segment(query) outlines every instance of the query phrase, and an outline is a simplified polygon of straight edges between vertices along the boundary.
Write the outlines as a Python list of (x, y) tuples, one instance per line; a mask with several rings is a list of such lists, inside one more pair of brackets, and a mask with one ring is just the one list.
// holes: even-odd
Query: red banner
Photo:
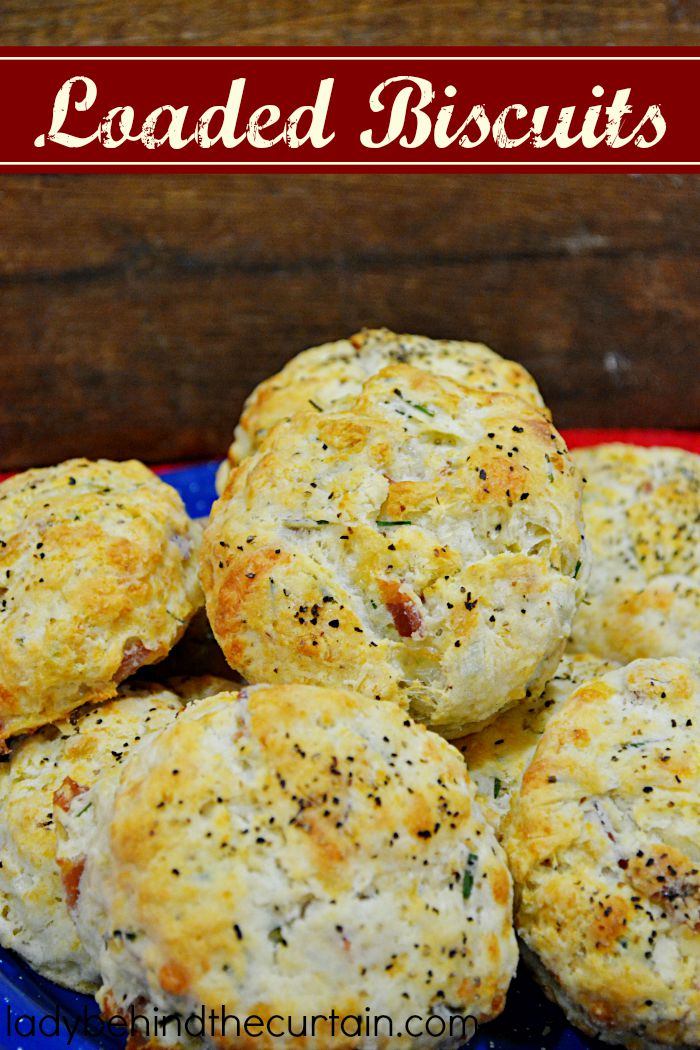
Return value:
[(369, 172), (461, 170), (570, 171), (686, 171), (700, 168), (700, 140), (697, 109), (700, 48), (654, 49), (383, 49), (57, 49), (0, 49), (0, 77), (3, 102), (0, 120), (0, 170), (57, 172), (150, 170), (181, 171), (332, 171)]

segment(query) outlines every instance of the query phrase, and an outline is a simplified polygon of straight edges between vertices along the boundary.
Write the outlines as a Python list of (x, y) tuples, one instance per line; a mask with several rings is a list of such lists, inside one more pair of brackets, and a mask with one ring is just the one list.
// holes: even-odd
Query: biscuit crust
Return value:
[[(153, 1017), (153, 1007), (185, 1016), (203, 1006), (243, 1016), (292, 1017), (296, 1026), (313, 1015), (389, 1015), (395, 1033), (351, 1040), (356, 1047), (458, 1046), (463, 1037), (410, 1039), (404, 1024), (409, 1014), (468, 1015), (482, 1022), (500, 1012), (517, 959), (511, 919), (511, 884), (503, 853), (478, 808), (461, 755), (444, 740), (407, 720), (400, 708), (344, 692), (300, 686), (258, 686), (194, 703), (119, 770), (103, 778), (63, 816), (63, 863), (83, 864), (74, 916), (97, 952), (104, 982), (97, 999), (106, 1011), (126, 1013), (134, 1002), (142, 1015)], [(219, 1050), (247, 1047), (338, 1047), (349, 1041), (322, 1023), (311, 1040), (263, 1033), (254, 1040), (232, 1033), (203, 1041)], [(191, 1046), (187, 1039), (152, 1038), (147, 1046)], [(86, 800), (92, 803), (89, 812), (77, 817)]]
[(346, 688), (404, 704), (413, 716), (451, 738), (470, 730), (530, 691), (537, 693), (555, 670), (569, 633), (587, 567), (580, 508), (580, 482), (561, 437), (539, 411), (512, 395), (477, 391), (402, 364), (374, 375), (348, 411), (302, 413), (273, 429), (256, 453), (243, 461), (213, 511), (203, 542), (201, 574), (210, 622), (227, 660), (248, 681), (301, 682)]
[(197, 579), (197, 554), (200, 532), (188, 517), (178, 494), (138, 461), (120, 463), (75, 459), (50, 468), (29, 470), (0, 484), (0, 741), (54, 721), (87, 702), (97, 702), (115, 696), (117, 685), (140, 666), (162, 659), (181, 635), (202, 599)]
[(645, 448), (617, 443), (574, 451), (573, 458), (586, 480), (583, 497), (586, 534), (592, 551), (588, 601), (578, 610), (571, 645), (576, 651), (591, 651), (623, 663), (639, 658), (700, 655), (700, 456), (677, 448)]
[(16, 743), (8, 759), (0, 765), (0, 944), (19, 953), (43, 976), (82, 993), (96, 990), (100, 978), (82, 946), (67, 909), (55, 856), (56, 846), (54, 793), (67, 777), (84, 786), (90, 786), (101, 771), (122, 761), (136, 742), (173, 719), (183, 704), (177, 694), (160, 686), (141, 684), (135, 686), (125, 683), (113, 701), (75, 713), (73, 718), (42, 729)]
[(217, 486), (222, 492), (232, 468), (257, 448), (262, 438), (275, 424), (314, 404), (324, 411), (352, 403), (367, 379), (391, 364), (402, 363), (455, 379), (464, 385), (486, 391), (503, 391), (515, 394), (541, 410), (547, 411), (535, 381), (521, 364), (503, 358), (484, 344), (453, 340), (439, 340), (420, 335), (400, 334), (383, 328), (362, 330), (349, 338), (311, 348), (294, 356), (280, 372), (259, 384), (248, 397), (226, 460), (221, 466)]
[(469, 735), (454, 742), (465, 758), (482, 810), (500, 838), (505, 820), (515, 799), (519, 794), (521, 782), (541, 737), (550, 721), (575, 689), (580, 685), (616, 668), (617, 664), (589, 654), (567, 654), (563, 657), (555, 673), (539, 696), (525, 698), (513, 707), (502, 713), (480, 732)]
[(574, 1023), (609, 1042), (639, 1050), (650, 1047), (690, 1048), (700, 1045), (700, 664), (694, 659), (639, 660), (579, 687), (550, 722), (539, 744), (506, 827), (505, 842), (516, 887), (516, 925), (545, 988)]

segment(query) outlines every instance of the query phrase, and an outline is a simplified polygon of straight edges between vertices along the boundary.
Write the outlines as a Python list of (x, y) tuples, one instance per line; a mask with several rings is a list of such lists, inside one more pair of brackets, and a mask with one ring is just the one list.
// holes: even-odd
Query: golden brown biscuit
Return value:
[(178, 494), (140, 463), (76, 459), (48, 468), (27, 471), (0, 483), (0, 746), (9, 737), (56, 720), (85, 703), (114, 697), (118, 683), (140, 666), (162, 659), (181, 635), (201, 600), (196, 568), (199, 531), (188, 518)]
[(588, 654), (565, 654), (554, 675), (539, 696), (525, 698), (515, 706), (502, 713), (484, 729), (454, 742), (465, 758), (484, 814), (500, 837), (503, 824), (520, 789), (520, 784), (546, 726), (562, 705), (579, 685), (614, 669), (619, 665)]
[(92, 991), (98, 984), (98, 974), (82, 947), (67, 910), (55, 857), (54, 793), (66, 777), (90, 786), (101, 770), (124, 760), (133, 744), (171, 720), (183, 705), (176, 693), (155, 685), (125, 683), (113, 701), (75, 713), (74, 718), (49, 726), (17, 742), (8, 758), (0, 766), (0, 944), (21, 954), (41, 975), (78, 991)]
[[(503, 854), (478, 808), (461, 755), (442, 739), (409, 721), (398, 707), (344, 692), (300, 686), (259, 686), (198, 701), (90, 791), (77, 797), (62, 820), (61, 859), (64, 869), (79, 872), (74, 918), (99, 960), (104, 982), (97, 999), (105, 1013), (129, 1015), (129, 1006), (149, 1019), (176, 1012), (184, 1019), (204, 1009), (277, 1020), (278, 1039), (263, 1029), (258, 1038), (208, 1037), (202, 1045), (223, 1050), (244, 1047), (399, 1047), (458, 1046), (464, 1039), (463, 1019), (487, 1020), (501, 1011), (517, 957), (511, 919), (511, 884)], [(378, 1041), (331, 1027), (331, 1009), (341, 1019), (382, 1015), (391, 1019), (395, 1031)], [(313, 1015), (327, 1015), (310, 1041), (295, 1040), (283, 1028), (289, 1016), (296, 1030)], [(431, 1034), (405, 1032), (409, 1014), (425, 1019), (436, 1014)], [(193, 1039), (178, 1039), (172, 1025), (169, 1038), (151, 1039), (147, 1046), (202, 1046)]]
[(621, 444), (611, 444), (575, 451), (574, 460), (587, 481), (584, 487), (584, 516), (591, 553), (591, 572), (587, 601), (582, 604), (574, 623), (572, 646), (576, 651), (591, 651), (622, 662), (644, 657), (700, 655), (700, 456), (675, 448), (646, 448)]
[(222, 492), (232, 467), (256, 449), (262, 438), (274, 424), (314, 405), (323, 410), (343, 408), (354, 400), (366, 380), (384, 368), (396, 363), (406, 364), (455, 379), (464, 385), (487, 391), (503, 391), (516, 394), (536, 407), (547, 411), (535, 381), (522, 365), (505, 359), (483, 344), (452, 340), (436, 340), (425, 336), (398, 334), (383, 328), (362, 330), (349, 338), (311, 348), (298, 354), (288, 362), (280, 372), (259, 384), (247, 399), (227, 459), (221, 466), (217, 480), (218, 491)]
[(227, 660), (248, 681), (302, 682), (345, 687), (407, 705), (414, 717), (448, 736), (459, 736), (532, 690), (538, 692), (556, 668), (569, 633), (586, 568), (580, 508), (580, 482), (561, 437), (541, 413), (512, 395), (485, 393), (401, 364), (374, 375), (348, 411), (300, 413), (273, 429), (257, 452), (242, 463), (213, 511), (202, 549), (202, 576), (210, 622)]
[(516, 886), (516, 925), (541, 982), (574, 1023), (609, 1042), (640, 1050), (657, 1047), (692, 1048), (700, 1044), (700, 662), (675, 659), (638, 661), (579, 687), (549, 724), (539, 744), (506, 827), (505, 841)]

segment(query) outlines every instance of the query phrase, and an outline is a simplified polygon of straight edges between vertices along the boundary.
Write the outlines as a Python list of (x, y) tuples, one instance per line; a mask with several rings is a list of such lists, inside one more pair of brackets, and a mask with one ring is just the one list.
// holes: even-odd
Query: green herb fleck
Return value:
[(274, 927), (268, 935), (269, 938), (273, 943), (280, 944), (287, 946), (287, 943), (282, 934), (280, 927)]
[(283, 527), (292, 530), (300, 530), (312, 529), (328, 525), (330, 522), (326, 519), (290, 519), (282, 521)]
[(88, 802), (76, 815), (78, 817), (82, 816), (92, 805), (92, 802)]
[(405, 520), (398, 520), (394, 521), (390, 520), (377, 520), (376, 525), (381, 528), (388, 527), (407, 525), (411, 525), (413, 521)]
[(478, 859), (477, 855), (469, 852), (467, 866), (464, 873), (462, 887), (464, 899), (468, 899), (472, 891), (474, 883), (474, 879), (473, 868)]
[(493, 795), (494, 799), (499, 797), (502, 785), (501, 781), (498, 777), (494, 777), (494, 782)]
[(576, 564), (575, 569), (573, 576), (574, 579), (578, 578), (577, 577), (582, 564), (580, 560), (578, 560)]
[(423, 404), (410, 402), (409, 403), (412, 407), (430, 417), (435, 417), (435, 412)]
[(322, 407), (313, 400), (309, 398), (309, 404), (315, 409), (319, 412), (323, 412), (324, 411)]

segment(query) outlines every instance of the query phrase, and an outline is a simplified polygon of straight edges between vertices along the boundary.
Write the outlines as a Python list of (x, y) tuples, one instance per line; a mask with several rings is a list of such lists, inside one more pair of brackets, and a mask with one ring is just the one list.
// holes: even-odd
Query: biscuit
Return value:
[[(511, 884), (503, 853), (478, 808), (461, 755), (441, 738), (410, 722), (398, 707), (344, 692), (300, 686), (259, 686), (198, 701), (86, 794), (79, 793), (61, 818), (61, 863), (79, 881), (73, 915), (86, 943), (93, 945), (104, 980), (97, 998), (104, 1014), (130, 1016), (130, 1007), (150, 1021), (175, 1012), (182, 1019), (212, 1009), (244, 1017), (291, 1019), (296, 1031), (314, 1015), (327, 1015), (305, 1046), (392, 1048), (461, 1045), (467, 1015), (481, 1023), (501, 1011), (517, 959), (511, 916)], [(253, 1041), (229, 1027), (204, 1040), (205, 1048), (300, 1047), (287, 1030), (277, 1038), (264, 1030)], [(390, 1017), (394, 1036), (381, 1026), (379, 1041), (356, 1029), (353, 1019), (365, 1015)], [(411, 1039), (405, 1028), (409, 1014), (425, 1019), (435, 1014), (432, 1035)], [(202, 1046), (171, 1029), (147, 1046)], [(347, 1026), (332, 1033), (331, 1009)]]
[(636, 1050), (658, 1047), (691, 1048), (700, 1043), (700, 662), (672, 659), (640, 660), (579, 687), (550, 722), (540, 742), (508, 821), (504, 840), (516, 886), (516, 926), (540, 980), (571, 1021), (589, 1033)]
[(586, 480), (583, 497), (586, 532), (591, 551), (591, 572), (587, 601), (582, 604), (574, 624), (572, 649), (593, 652), (624, 663), (637, 658), (700, 655), (700, 456), (675, 448), (643, 448), (619, 443), (574, 451), (573, 458)]
[(582, 589), (586, 562), (580, 512), (580, 481), (561, 437), (540, 412), (512, 395), (478, 391), (404, 365), (394, 365), (371, 378), (348, 411), (300, 413), (273, 429), (255, 454), (245, 459), (215, 506), (203, 541), (201, 574), (211, 626), (230, 665), (248, 681), (301, 682), (347, 688), (407, 705), (413, 716), (449, 737), (460, 736), (527, 693), (541, 690), (558, 665)]
[(81, 705), (114, 697), (118, 683), (140, 666), (161, 660), (181, 635), (201, 601), (196, 556), (200, 532), (189, 519), (177, 492), (137, 461), (119, 463), (75, 459), (50, 468), (30, 470), (0, 483), (0, 746), (9, 737), (57, 720)]
[[(76, 717), (42, 729), (16, 743), (9, 757), (0, 763), (0, 944), (21, 954), (39, 973), (58, 983), (82, 992), (94, 990), (99, 977), (81, 945), (64, 900), (60, 874), (55, 862), (54, 792), (67, 777), (89, 786), (102, 769), (122, 761), (137, 740), (170, 721), (183, 705), (176, 693), (155, 685), (124, 683), (116, 700), (78, 712)], [(197, 687), (191, 682), (188, 691)]]
[(222, 492), (232, 467), (256, 449), (265, 433), (276, 423), (312, 406), (325, 410), (345, 407), (358, 395), (364, 382), (382, 369), (396, 363), (403, 363), (455, 379), (465, 385), (487, 391), (503, 391), (515, 394), (542, 410), (547, 411), (535, 381), (522, 365), (505, 359), (483, 344), (452, 340), (439, 340), (417, 335), (401, 335), (383, 328), (362, 330), (349, 338), (311, 348), (296, 355), (278, 373), (259, 384), (247, 399), (227, 459), (221, 466), (217, 480), (218, 491)]
[(515, 706), (502, 713), (484, 729), (455, 742), (467, 763), (483, 813), (500, 836), (504, 822), (519, 791), (523, 776), (533, 756), (539, 740), (552, 717), (578, 686), (613, 669), (619, 665), (588, 654), (565, 654), (553, 677), (538, 697), (527, 697)]

